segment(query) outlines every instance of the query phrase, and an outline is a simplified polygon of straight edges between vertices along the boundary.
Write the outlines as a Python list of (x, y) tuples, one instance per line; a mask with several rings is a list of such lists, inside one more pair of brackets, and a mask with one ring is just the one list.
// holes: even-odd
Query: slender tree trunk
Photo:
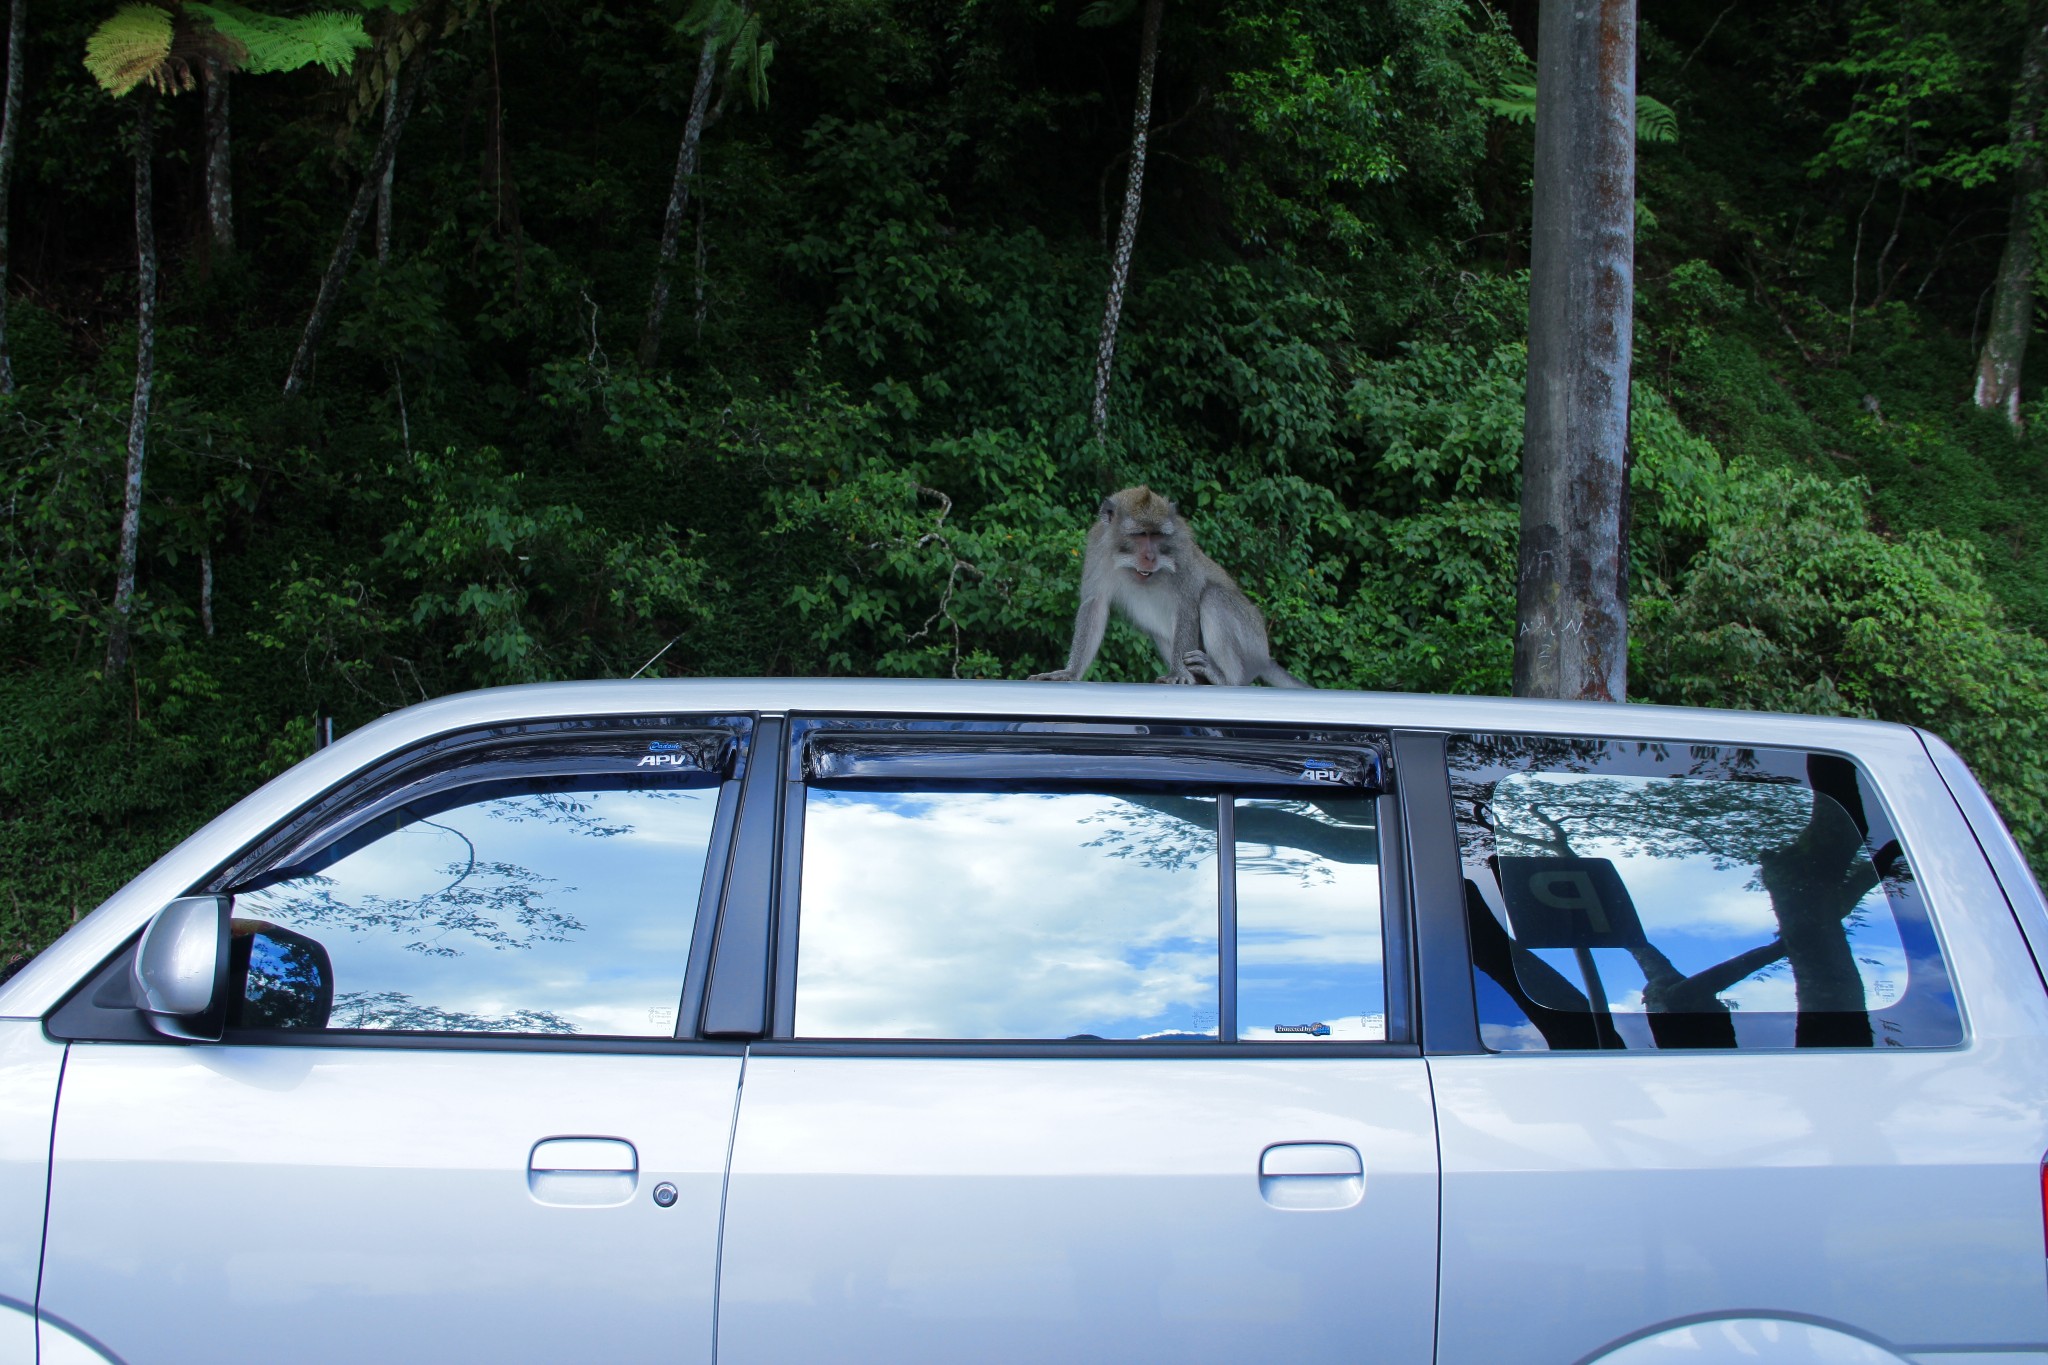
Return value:
[(1627, 456), (1633, 280), (1635, 0), (1586, 0), (1541, 5), (1531, 268), (1530, 328), (1513, 689), (1517, 696), (1622, 701), (1626, 685)]
[(664, 319), (670, 292), (670, 275), (679, 247), (681, 232), (699, 156), (699, 148), (716, 69), (717, 43), (716, 34), (707, 30), (672, 182), (647, 315), (637, 355), (641, 368), (651, 368), (658, 357)]
[(1091, 422), (1095, 437), (1100, 441), (1106, 429), (1108, 392), (1112, 373), (1119, 323), (1140, 211), (1163, 0), (1146, 0), (1142, 29), (1140, 59), (1127, 182), (1098, 345)]
[(9, 193), (21, 118), (27, 0), (12, 0), (9, 19), (4, 105), (0, 112), (0, 394), (13, 394), (16, 388), (6, 330), (8, 274), (11, 262), (9, 247)]
[[(379, 185), (375, 213), (375, 255), (380, 266), (388, 263), (392, 223), (392, 194), (395, 175), (395, 142), (393, 155), (386, 161)], [(396, 81), (387, 84), (383, 106), (383, 136), (390, 137), (395, 118), (398, 88)]]
[(230, 93), (230, 74), (219, 61), (211, 57), (204, 59), (205, 95), (204, 107), (206, 146), (205, 179), (206, 204), (213, 260), (224, 261), (233, 255), (235, 248), (232, 196)]
[(128, 660), (131, 613), (135, 587), (147, 431), (154, 374), (154, 319), (157, 277), (157, 257), (153, 226), (152, 160), (154, 95), (145, 89), (137, 93), (138, 111), (134, 145), (138, 344), (136, 371), (127, 444), (127, 458), (113, 619), (106, 652), (105, 671), (109, 676), (125, 668)]
[(2018, 155), (2008, 234), (1997, 272), (1991, 321), (1977, 367), (1973, 398), (1978, 408), (2003, 411), (2014, 428), (2020, 425), (2021, 374), (2032, 322), (2037, 254), (2033, 231), (2034, 203), (2048, 176), (2037, 140), (2048, 83), (2048, 16), (2038, 4), (2032, 12), (2010, 119), (2010, 143)]
[(371, 214), (387, 166), (391, 164), (399, 137), (414, 105), (431, 60), (431, 51), (422, 46), (398, 84), (395, 111), (389, 116), (331, 258), (283, 388), (285, 398), (298, 397), (308, 383), (317, 350), (337, 306), (362, 229)]

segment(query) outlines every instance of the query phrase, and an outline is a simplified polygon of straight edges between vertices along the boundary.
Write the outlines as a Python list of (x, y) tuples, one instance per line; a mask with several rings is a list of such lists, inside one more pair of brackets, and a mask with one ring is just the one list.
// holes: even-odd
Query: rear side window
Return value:
[(236, 890), (231, 943), (233, 1028), (666, 1037), (674, 1035), (718, 794), (713, 774), (645, 775), (605, 774), (505, 780), (461, 786), (384, 810), (316, 852)]
[(1256, 794), (1190, 787), (1012, 790), (947, 783), (884, 788), (812, 786), (805, 795), (794, 1014), (797, 1037), (900, 1039), (1039, 1039), (1315, 1044), (1387, 1039), (1376, 799), (1359, 794)]
[(1495, 1049), (1893, 1047), (1948, 1047), (1961, 1041), (1961, 1024), (1941, 954), (1908, 858), (1868, 780), (1845, 758), (1783, 750), (1467, 735), (1453, 738), (1450, 755), (1483, 1039)]

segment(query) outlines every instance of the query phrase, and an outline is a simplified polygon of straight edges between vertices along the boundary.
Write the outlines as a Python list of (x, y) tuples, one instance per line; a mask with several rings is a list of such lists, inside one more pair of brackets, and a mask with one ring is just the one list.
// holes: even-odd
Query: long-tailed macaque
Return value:
[(1103, 501), (1088, 534), (1080, 587), (1080, 601), (1068, 662), (1064, 669), (1033, 675), (1031, 680), (1072, 681), (1083, 679), (1098, 653), (1113, 607), (1154, 641), (1168, 670), (1159, 683), (1241, 685), (1257, 680), (1284, 687), (1308, 687), (1272, 660), (1263, 616), (1224, 570), (1200, 550), (1173, 503), (1142, 485), (1113, 494)]

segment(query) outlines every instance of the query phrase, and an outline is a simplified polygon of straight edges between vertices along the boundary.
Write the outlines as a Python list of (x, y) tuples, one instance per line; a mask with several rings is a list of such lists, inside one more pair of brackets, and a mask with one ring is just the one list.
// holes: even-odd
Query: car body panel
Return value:
[[(235, 805), (128, 884), (0, 989), (0, 1252), (0, 1363), (37, 1351), (29, 1320), (43, 1240), (41, 1359), (708, 1359), (1025, 1359), (1442, 1361), (1442, 1365), (1877, 1362), (2048, 1361), (2048, 1288), (2040, 1175), (2048, 1118), (2048, 906), (1980, 788), (1940, 740), (1881, 722), (1651, 707), (1269, 689), (772, 679), (617, 681), (493, 689), (409, 707), (346, 736)], [(567, 1049), (505, 1041), (460, 1048), (425, 1036), (343, 1044), (52, 1042), (39, 1023), (174, 898), (191, 893), (277, 825), (390, 756), (453, 732), (545, 719), (741, 713), (1047, 720), (1139, 736), (1151, 724), (1470, 732), (1797, 749), (1852, 756), (1880, 789), (1930, 910), (1958, 997), (1966, 1041), (1950, 1050), (1333, 1056), (1046, 1056), (1043, 1047), (897, 1051), (778, 1042)], [(1449, 856), (1413, 865), (1407, 906), (1463, 907)], [(725, 965), (758, 985), (771, 977), (772, 933)], [(773, 814), (746, 852), (761, 888), (776, 876)], [(1451, 1000), (1441, 974), (1419, 989)]]
[[(709, 1361), (718, 1225), (740, 1056), (352, 1047), (74, 1043), (54, 1150), (42, 1309), (125, 1359), (152, 1362), (242, 1360)], [(537, 1142), (562, 1136), (630, 1142), (638, 1163), (628, 1202), (578, 1206), (537, 1198), (529, 1167)], [(650, 1193), (663, 1180), (679, 1189), (675, 1205), (660, 1208)]]
[[(31, 1323), (36, 1300), (52, 1128), (65, 1056), (65, 1045), (48, 1039), (37, 1022), (0, 1021), (0, 1226), (12, 1231), (0, 1241), (0, 1309), (12, 1310), (0, 1319), (0, 1360), (20, 1335), (13, 1313), (26, 1313)], [(33, 1326), (26, 1337), (33, 1359)]]
[[(719, 1327), (720, 1365), (812, 1360), (917, 1362), (1095, 1360), (1225, 1363), (1267, 1358), (1307, 1365), (1355, 1359), (1363, 1342), (1383, 1365), (1427, 1365), (1432, 1356), (1436, 1164), (1427, 1079), (1419, 1058), (1168, 1060), (755, 1055), (750, 1058), (730, 1177)], [(1261, 1154), (1285, 1141), (1343, 1145), (1363, 1156), (1363, 1198), (1320, 1208), (1278, 1208), (1261, 1195)]]

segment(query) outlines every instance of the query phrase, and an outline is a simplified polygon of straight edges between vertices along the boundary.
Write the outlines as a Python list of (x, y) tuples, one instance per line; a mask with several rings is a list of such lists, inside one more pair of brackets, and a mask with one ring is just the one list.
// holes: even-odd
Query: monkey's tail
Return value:
[(1312, 685), (1298, 678), (1270, 659), (1257, 676), (1259, 680), (1275, 687), (1310, 689)]

